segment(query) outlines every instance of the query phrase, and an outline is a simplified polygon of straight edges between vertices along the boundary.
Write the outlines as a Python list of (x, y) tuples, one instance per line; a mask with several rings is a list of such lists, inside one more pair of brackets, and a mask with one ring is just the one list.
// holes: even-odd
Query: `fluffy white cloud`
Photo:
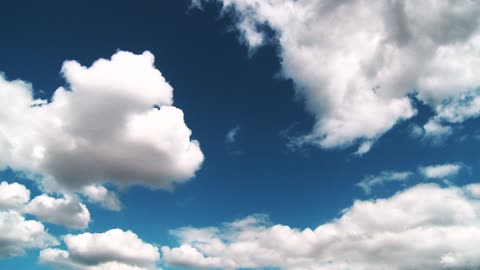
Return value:
[(336, 270), (350, 269), (361, 270), (377, 270), (384, 269), (397, 270), (420, 269), (430, 270), (445, 269), (480, 269), (479, 245), (480, 241), (480, 196), (472, 196), (471, 191), (480, 188), (480, 184), (473, 184), (463, 188), (457, 187), (442, 188), (433, 184), (422, 184), (398, 193), (389, 198), (370, 201), (357, 201), (349, 208), (342, 211), (341, 217), (319, 226), (313, 230), (309, 228), (302, 230), (283, 225), (270, 225), (263, 216), (252, 216), (220, 227), (200, 228), (183, 228), (174, 232), (181, 244), (179, 247), (162, 247), (163, 258), (168, 265), (187, 267), (197, 269), (224, 269), (278, 267), (284, 269), (313, 269)]
[(372, 188), (376, 186), (381, 185), (387, 182), (400, 181), (404, 181), (413, 174), (411, 172), (389, 171), (383, 171), (377, 175), (369, 175), (356, 184), (359, 187), (366, 193), (371, 193)]
[[(344, 147), (352, 145), (360, 145), (357, 154), (363, 154), (369, 151), (376, 139), (394, 126), (398, 122), (412, 117), (417, 112), (407, 95), (412, 94), (435, 111), (437, 115), (433, 118), (438, 126), (425, 125), (426, 132), (442, 131), (444, 135), (450, 135), (441, 126), (457, 123), (480, 115), (476, 88), (480, 86), (480, 3), (469, 0), (450, 1), (444, 0), (428, 0), (419, 2), (415, 0), (382, 1), (354, 0), (342, 1), (325, 0), (195, 0), (192, 5), (197, 7), (206, 2), (222, 2), (224, 13), (233, 14), (242, 39), (251, 49), (273, 39), (277, 43), (284, 76), (294, 80), (297, 91), (304, 97), (308, 109), (317, 119), (311, 134), (299, 139), (297, 143), (313, 143), (325, 148)], [(265, 31), (266, 27), (273, 30), (274, 38), (267, 37), (273, 31)]]
[(0, 211), (9, 210), (21, 210), (26, 204), (30, 199), (30, 191), (23, 185), (16, 183), (12, 183), (10, 184), (3, 180), (0, 184)]
[(24, 255), (25, 249), (36, 248), (45, 248), (45, 247), (58, 244), (55, 238), (49, 234), (41, 223), (33, 220), (27, 220), (17, 212), (9, 210), (11, 211), (0, 211), (0, 258), (18, 256)]
[(82, 66), (76, 61), (66, 61), (62, 68), (62, 74), (68, 84), (67, 88), (60, 87), (55, 92), (50, 103), (45, 100), (34, 100), (31, 85), (22, 81), (9, 81), (0, 75), (0, 167), (8, 166), (17, 170), (24, 170), (42, 175), (44, 187), (49, 191), (72, 190), (81, 192), (84, 187), (103, 182), (110, 182), (121, 186), (139, 184), (155, 188), (170, 188), (173, 184), (185, 181), (192, 177), (199, 168), (204, 158), (197, 141), (190, 139), (191, 132), (185, 124), (182, 111), (172, 106), (173, 89), (154, 65), (154, 56), (148, 52), (138, 55), (120, 50), (109, 59), (99, 59), (89, 67)]
[(103, 186), (99, 185), (89, 185), (83, 189), (82, 194), (84, 194), (90, 202), (96, 203), (107, 209), (117, 211), (121, 210), (122, 206), (117, 194), (114, 192), (109, 190)]
[(440, 165), (435, 165), (422, 167), (421, 166), (420, 171), (425, 177), (430, 178), (442, 178), (452, 176), (458, 174), (462, 167), (461, 165), (457, 164), (442, 164)]
[(64, 241), (67, 247), (68, 251), (57, 249), (46, 249), (41, 251), (40, 256), (40, 263), (50, 265), (59, 268), (68, 268), (84, 270), (107, 270), (111, 269), (130, 270), (140, 270), (155, 269), (156, 262), (160, 259), (160, 255), (156, 246), (143, 242), (137, 235), (130, 231), (123, 231), (119, 229), (114, 229), (103, 233), (94, 234), (90, 233), (85, 233), (77, 235), (68, 235), (64, 236)]
[(22, 214), (25, 210), (30, 199), (30, 191), (24, 185), (17, 183), (8, 183), (4, 181), (0, 183), (0, 258), (19, 256), (24, 255), (25, 249), (36, 248), (44, 248), (49, 246), (58, 244), (55, 238), (48, 233), (40, 222), (33, 220), (26, 220)]
[(90, 221), (90, 214), (86, 206), (74, 198), (54, 198), (44, 194), (36, 197), (29, 203), (25, 209), (26, 212), (35, 216), (42, 221), (57, 224), (63, 225), (69, 228), (76, 229), (83, 229), (87, 228)]

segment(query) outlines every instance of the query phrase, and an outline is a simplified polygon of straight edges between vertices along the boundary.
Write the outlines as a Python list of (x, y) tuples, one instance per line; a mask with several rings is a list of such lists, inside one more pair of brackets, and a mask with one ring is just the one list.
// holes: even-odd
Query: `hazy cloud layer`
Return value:
[(283, 225), (270, 225), (263, 216), (252, 216), (220, 227), (198, 228), (182, 228), (174, 232), (181, 245), (177, 247), (162, 247), (164, 261), (170, 265), (199, 269), (228, 269), (274, 267), (286, 269), (313, 269), (336, 270), (350, 269), (361, 270), (377, 270), (384, 269), (399, 270), (422, 269), (428, 270), (447, 269), (480, 269), (479, 245), (480, 241), (480, 209), (479, 184), (472, 184), (466, 187), (456, 187), (442, 188), (433, 184), (422, 184), (398, 193), (389, 198), (369, 201), (357, 201), (349, 208), (342, 211), (341, 217), (312, 229), (301, 230)]
[(303, 96), (308, 110), (316, 117), (316, 123), (311, 133), (297, 140), (298, 144), (313, 143), (325, 148), (336, 148), (358, 145), (357, 154), (363, 154), (369, 151), (375, 141), (397, 123), (410, 118), (417, 112), (407, 94), (413, 95), (431, 108), (437, 114), (423, 128), (427, 136), (434, 135), (448, 136), (451, 126), (480, 115), (478, 88), (480, 84), (480, 33), (479, 29), (480, 5), (476, 1), (466, 0), (453, 1), (441, 0), (416, 1), (412, 0), (385, 1), (351, 0), (195, 0), (191, 6), (199, 7), (208, 2), (220, 2), (223, 6), (222, 12), (233, 17), (242, 41), (252, 49), (272, 41), (277, 45), (284, 76), (293, 79), (298, 93)]

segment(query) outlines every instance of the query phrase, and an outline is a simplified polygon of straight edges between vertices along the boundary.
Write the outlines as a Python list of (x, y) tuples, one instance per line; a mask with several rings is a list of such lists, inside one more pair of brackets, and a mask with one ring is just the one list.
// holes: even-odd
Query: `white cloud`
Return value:
[(236, 126), (227, 132), (226, 137), (225, 135), (225, 140), (227, 144), (231, 144), (235, 142), (236, 140), (237, 135), (240, 130), (240, 126), (238, 125)]
[(23, 185), (16, 183), (8, 183), (5, 181), (0, 182), (0, 211), (11, 210), (22, 210), (23, 208), (30, 199), (30, 191)]
[(435, 165), (422, 167), (421, 166), (420, 171), (425, 177), (430, 178), (443, 178), (453, 176), (459, 173), (462, 167), (461, 165), (455, 164), (442, 164), (440, 165)]
[(469, 119), (480, 117), (480, 87), (477, 90), (467, 91), (456, 96), (444, 100), (440, 103), (435, 105), (433, 109), (435, 111), (436, 115), (426, 123), (423, 127), (424, 138), (431, 139), (441, 142), (453, 134), (455, 125), (460, 124)]
[(441, 142), (446, 138), (452, 135), (453, 131), (452, 127), (440, 123), (435, 119), (430, 119), (423, 127), (423, 134), (424, 138), (433, 140), (435, 142)]
[(44, 222), (63, 225), (69, 228), (76, 229), (83, 229), (87, 228), (90, 221), (90, 214), (86, 206), (74, 198), (54, 198), (44, 194), (36, 197), (29, 203), (25, 209), (27, 213), (34, 215), (39, 219)]
[(480, 199), (480, 184), (469, 184), (471, 185), (467, 185), (466, 188), (467, 190), (473, 197), (478, 198)]
[(67, 235), (63, 237), (68, 250), (52, 249), (46, 249), (41, 251), (40, 256), (40, 263), (53, 266), (57, 268), (69, 268), (83, 270), (108, 270), (112, 269), (129, 270), (148, 270), (155, 269), (156, 262), (160, 259), (160, 255), (156, 246), (143, 242), (137, 235), (130, 231), (123, 231), (119, 229), (114, 229), (106, 232), (97, 234), (85, 233), (77, 235)]
[(92, 266), (85, 265), (78, 263), (72, 261), (68, 252), (60, 249), (49, 248), (41, 251), (39, 260), (40, 264), (49, 265), (57, 269), (68, 269), (91, 270), (149, 270), (149, 268), (145, 268), (116, 262), (110, 262)]
[(448, 123), (461, 123), (468, 119), (478, 117), (480, 114), (480, 96), (478, 96), (480, 89), (479, 90), (466, 92), (456, 97), (439, 104), (434, 108), (437, 113), (436, 118), (440, 121)]
[[(413, 94), (437, 113), (432, 120), (442, 119), (438, 124), (442, 126), (460, 122), (480, 115), (478, 108), (478, 93), (475, 89), (480, 86), (480, 4), (470, 0), (448, 1), (429, 0), (420, 2), (414, 0), (384, 1), (352, 0), (348, 1), (326, 0), (195, 0), (194, 7), (206, 2), (219, 2), (223, 4), (223, 14), (232, 14), (243, 41), (251, 48), (261, 45), (270, 40), (276, 40), (284, 76), (294, 80), (297, 92), (305, 99), (307, 108), (316, 118), (316, 123), (311, 133), (303, 138), (303, 143), (313, 143), (325, 148), (334, 148), (359, 145), (358, 155), (367, 152), (375, 141), (397, 123), (410, 118), (417, 113), (407, 94)], [(274, 39), (267, 37), (270, 32), (266, 28), (273, 30)]]
[(60, 87), (55, 92), (50, 103), (45, 100), (33, 100), (31, 85), (20, 80), (9, 81), (0, 75), (0, 167), (9, 166), (16, 170), (24, 170), (42, 175), (44, 180), (43, 184), (47, 191), (72, 190), (81, 192), (84, 187), (105, 182), (109, 182), (122, 186), (137, 184), (144, 185), (154, 188), (170, 188), (173, 184), (188, 181), (199, 168), (204, 158), (197, 141), (190, 139), (191, 132), (185, 124), (182, 111), (172, 106), (173, 91), (160, 72), (154, 66), (154, 56), (148, 52), (138, 55), (123, 51), (119, 51), (112, 56), (110, 60), (102, 59), (96, 61), (89, 67), (82, 66), (76, 61), (66, 61), (62, 68), (62, 74), (68, 84), (67, 88)]
[(384, 183), (389, 182), (400, 181), (404, 181), (413, 174), (411, 172), (389, 171), (382, 171), (380, 174), (376, 175), (369, 175), (356, 184), (359, 187), (367, 194), (371, 193), (373, 187), (384, 184)]
[(402, 191), (389, 198), (370, 201), (357, 201), (349, 208), (343, 211), (341, 217), (319, 226), (313, 230), (309, 228), (302, 230), (283, 225), (272, 225), (265, 221), (264, 217), (252, 216), (220, 227), (200, 228), (183, 228), (174, 232), (180, 242), (180, 247), (162, 247), (163, 258), (167, 265), (187, 267), (197, 269), (226, 269), (276, 267), (284, 269), (313, 269), (336, 270), (350, 269), (361, 270), (377, 270), (384, 269), (397, 270), (420, 269), (430, 270), (445, 269), (480, 269), (480, 258), (478, 254), (478, 244), (480, 240), (480, 197), (470, 196), (471, 187), (456, 187), (442, 188), (433, 184), (423, 184)]
[(17, 212), (13, 211), (0, 211), (0, 258), (19, 256), (23, 255), (25, 253), (25, 249), (36, 248), (44, 248), (53, 245), (57, 245), (58, 243), (55, 238), (48, 233), (40, 222), (32, 220), (27, 220)]
[(82, 192), (87, 198), (91, 202), (99, 204), (104, 208), (112, 210), (117, 211), (121, 210), (122, 206), (117, 194), (114, 192), (109, 190), (103, 186), (99, 185), (89, 185), (84, 188)]

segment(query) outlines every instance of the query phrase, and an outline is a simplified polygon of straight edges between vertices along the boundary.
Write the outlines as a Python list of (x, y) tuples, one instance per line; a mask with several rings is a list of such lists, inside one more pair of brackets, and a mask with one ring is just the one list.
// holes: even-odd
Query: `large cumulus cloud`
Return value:
[[(313, 143), (325, 148), (335, 148), (358, 145), (358, 155), (367, 152), (378, 138), (399, 122), (410, 118), (416, 114), (416, 109), (408, 94), (413, 95), (431, 108), (435, 115), (422, 129), (424, 136), (449, 135), (453, 132), (437, 132), (449, 130), (451, 126), (480, 115), (477, 104), (480, 82), (480, 34), (479, 27), (480, 3), (469, 0), (450, 1), (446, 0), (428, 0), (424, 1), (408, 0), (382, 1), (352, 0), (193, 0), (193, 6), (200, 7), (207, 2), (218, 2), (222, 4), (224, 13), (233, 15), (242, 40), (252, 49), (272, 40), (277, 44), (284, 77), (293, 79), (299, 94), (304, 97), (308, 109), (316, 118), (316, 123), (311, 133), (299, 139), (298, 143)], [(268, 36), (271, 32), (267, 28), (273, 29), (274, 39)]]
[(251, 216), (220, 227), (199, 228), (187, 227), (173, 231), (181, 244), (177, 247), (162, 247), (163, 258), (168, 265), (199, 269), (236, 269), (277, 267), (282, 269), (365, 270), (379, 270), (383, 269), (398, 270), (423, 269), (427, 270), (448, 269), (480, 269), (479, 245), (480, 241), (480, 209), (479, 184), (473, 184), (463, 187), (454, 187), (442, 188), (434, 184), (422, 184), (400, 192), (389, 198), (369, 201), (357, 201), (349, 208), (342, 211), (341, 217), (321, 225), (314, 229), (309, 228), (302, 230), (283, 225), (271, 225), (264, 216)]
[[(44, 188), (51, 191), (77, 191), (92, 195), (88, 188), (103, 182), (109, 182), (121, 186), (140, 184), (155, 188), (170, 188), (173, 184), (185, 181), (191, 178), (199, 168), (204, 158), (197, 141), (189, 139), (192, 131), (185, 125), (183, 111), (173, 106), (173, 94), (172, 89), (160, 72), (154, 66), (154, 57), (149, 51), (138, 55), (120, 50), (109, 59), (99, 59), (89, 67), (83, 66), (75, 61), (66, 61), (62, 68), (62, 74), (67, 83), (66, 87), (60, 87), (54, 93), (50, 101), (34, 99), (32, 85), (20, 80), (9, 81), (4, 76), (0, 76), (0, 167), (10, 167), (16, 170), (23, 170), (42, 176)], [(108, 207), (118, 209), (118, 203), (110, 202)]]

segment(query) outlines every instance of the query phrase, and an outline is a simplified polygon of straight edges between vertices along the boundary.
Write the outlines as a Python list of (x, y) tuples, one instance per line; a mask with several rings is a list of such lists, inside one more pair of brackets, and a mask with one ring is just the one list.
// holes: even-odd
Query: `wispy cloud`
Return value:
[(237, 136), (237, 135), (240, 130), (240, 126), (239, 125), (235, 126), (235, 127), (228, 131), (225, 137), (225, 141), (227, 144), (231, 144), (235, 143)]
[(375, 175), (369, 175), (356, 184), (359, 187), (366, 193), (369, 194), (371, 193), (373, 187), (381, 185), (388, 182), (399, 182), (407, 180), (413, 173), (408, 171), (383, 171), (379, 174)]

